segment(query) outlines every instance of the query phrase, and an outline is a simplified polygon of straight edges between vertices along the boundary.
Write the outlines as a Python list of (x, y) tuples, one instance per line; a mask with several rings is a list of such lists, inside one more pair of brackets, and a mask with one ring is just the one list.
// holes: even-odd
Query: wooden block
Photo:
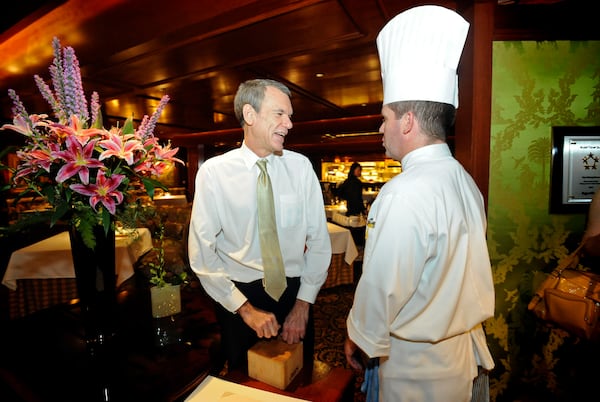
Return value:
[(303, 343), (288, 344), (279, 339), (274, 340), (266, 340), (257, 342), (248, 352), (248, 376), (282, 390), (286, 388), (300, 371), (303, 366)]

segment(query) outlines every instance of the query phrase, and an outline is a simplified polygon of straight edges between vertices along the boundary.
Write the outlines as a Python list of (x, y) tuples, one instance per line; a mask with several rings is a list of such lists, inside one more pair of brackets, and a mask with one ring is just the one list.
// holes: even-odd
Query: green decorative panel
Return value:
[(489, 220), (488, 241), (496, 285), (496, 315), (485, 324), (496, 365), (490, 377), (492, 401), (570, 401), (585, 393), (581, 385), (599, 375), (597, 369), (585, 371), (581, 362), (600, 359), (600, 345), (587, 344), (563, 331), (544, 325), (527, 310), (527, 305), (537, 285), (569, 251), (574, 249), (582, 236), (586, 214), (549, 214), (552, 132), (552, 126), (600, 126), (600, 41), (561, 41), (551, 42), (510, 41), (493, 43), (492, 105), (489, 195)]

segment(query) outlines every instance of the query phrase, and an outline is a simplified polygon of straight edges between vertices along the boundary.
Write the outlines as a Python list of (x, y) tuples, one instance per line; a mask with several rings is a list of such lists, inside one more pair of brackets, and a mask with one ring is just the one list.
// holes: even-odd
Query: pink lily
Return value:
[(90, 197), (89, 202), (96, 212), (98, 212), (97, 205), (100, 202), (113, 216), (116, 212), (116, 206), (122, 203), (124, 199), (123, 193), (116, 190), (125, 178), (125, 175), (115, 174), (107, 178), (103, 170), (98, 170), (95, 184), (74, 184), (70, 185), (70, 188), (77, 193)]
[(57, 144), (49, 144), (50, 149), (34, 149), (27, 151), (17, 151), (17, 156), (20, 161), (18, 170), (16, 174), (16, 178), (24, 177), (30, 174), (38, 172), (41, 168), (49, 173), (51, 166), (56, 159), (52, 156), (52, 150), (58, 150)]
[(147, 173), (154, 176), (161, 176), (169, 165), (167, 162), (161, 161), (155, 161), (155, 162), (148, 164), (147, 165)]
[[(159, 145), (159, 139), (153, 136), (150, 136), (144, 140), (144, 146), (146, 149), (150, 149), (154, 147)], [(139, 139), (139, 136), (137, 132), (136, 133), (136, 137), (137, 135)]]
[(177, 153), (179, 149), (178, 147), (171, 149), (171, 144), (169, 143), (165, 146), (155, 145), (153, 150), (157, 158), (164, 161), (170, 161), (179, 163), (184, 164), (182, 160), (174, 157), (176, 153)]
[(103, 138), (106, 137), (106, 130), (93, 128), (89, 129), (85, 129), (82, 122), (73, 114), (69, 120), (69, 125), (54, 123), (50, 124), (50, 130), (61, 138), (69, 137), (73, 137), (77, 139), (81, 145), (85, 144), (92, 138), (98, 136)]
[(28, 158), (37, 165), (43, 168), (45, 171), (50, 172), (50, 168), (55, 158), (52, 157), (52, 151), (48, 149), (47, 150), (43, 150), (34, 150), (29, 153)]
[[(130, 166), (134, 164), (135, 151), (145, 150), (144, 149), (140, 141), (133, 139), (129, 139), (134, 137), (133, 134), (122, 136), (112, 131), (109, 134), (109, 138), (105, 140), (100, 140), (99, 145), (106, 150), (100, 154), (98, 159), (101, 161), (112, 156), (116, 156), (117, 158), (124, 159)], [(123, 143), (123, 138), (126, 141)]]
[(52, 154), (55, 158), (59, 158), (64, 160), (67, 163), (61, 167), (57, 174), (56, 179), (58, 183), (61, 183), (78, 173), (80, 179), (83, 184), (89, 184), (89, 168), (99, 168), (104, 166), (101, 162), (96, 159), (92, 158), (92, 155), (96, 141), (89, 141), (85, 146), (74, 139), (73, 135), (66, 138), (67, 150), (54, 152)]
[(5, 130), (5, 129), (12, 130), (19, 133), (27, 136), (31, 136), (34, 134), (32, 130), (38, 126), (47, 126), (48, 124), (46, 120), (44, 120), (48, 117), (46, 114), (42, 114), (38, 115), (34, 114), (29, 116), (32, 126), (30, 126), (27, 120), (24, 116), (20, 115), (16, 115), (13, 119), (13, 124), (4, 124), (0, 129)]
[(134, 172), (149, 175), (156, 174), (154, 173), (155, 169), (153, 168), (154, 162), (148, 159), (146, 159), (139, 164), (134, 167)]
[(17, 151), (17, 156), (20, 161), (14, 176), (13, 179), (15, 181), (20, 178), (24, 178), (31, 174), (32, 175), (36, 174), (40, 170), (40, 166), (33, 162), (28, 153), (21, 151)]

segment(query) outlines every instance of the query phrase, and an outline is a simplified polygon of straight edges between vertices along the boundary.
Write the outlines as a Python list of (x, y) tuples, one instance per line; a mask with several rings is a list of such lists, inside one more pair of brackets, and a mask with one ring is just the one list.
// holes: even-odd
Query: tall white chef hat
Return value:
[(454, 11), (440, 6), (427, 5), (413, 8), (399, 14), (387, 23), (377, 37), (377, 45), (379, 54), (384, 93), (383, 105), (393, 102), (421, 100), (447, 103), (458, 107), (458, 77), (456, 72), (470, 24)]

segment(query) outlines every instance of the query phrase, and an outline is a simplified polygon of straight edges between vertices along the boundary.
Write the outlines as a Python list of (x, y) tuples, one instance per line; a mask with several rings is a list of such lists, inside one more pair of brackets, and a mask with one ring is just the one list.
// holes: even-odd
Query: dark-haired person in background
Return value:
[(362, 167), (358, 162), (354, 162), (351, 166), (347, 178), (338, 189), (338, 196), (347, 201), (347, 216), (359, 215), (364, 214), (366, 210), (364, 204), (362, 196), (363, 184), (360, 179), (362, 172)]

